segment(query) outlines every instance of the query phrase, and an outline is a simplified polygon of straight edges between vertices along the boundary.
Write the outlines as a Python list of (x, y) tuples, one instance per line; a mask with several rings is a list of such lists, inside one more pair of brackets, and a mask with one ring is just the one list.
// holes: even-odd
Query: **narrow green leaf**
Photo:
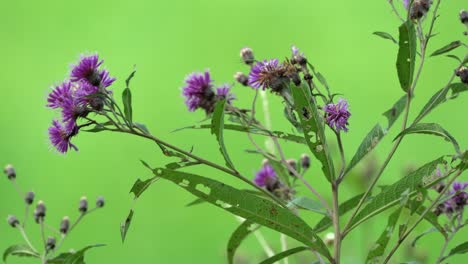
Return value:
[(126, 87), (123, 92), (122, 95), (122, 100), (124, 108), (124, 112), (125, 118), (130, 122), (128, 123), (132, 124), (132, 97), (131, 92), (129, 87), (131, 79), (133, 78), (136, 72), (136, 70), (134, 70), (129, 76), (126, 80)]
[(234, 259), (235, 253), (238, 248), (244, 239), (250, 234), (254, 231), (260, 227), (254, 223), (250, 221), (246, 220), (233, 232), (228, 242), (227, 249), (227, 254), (228, 262), (229, 264), (233, 264), (234, 263)]
[(331, 182), (334, 178), (334, 169), (332, 161), (326, 141), (323, 118), (321, 116), (319, 112), (314, 98), (308, 98), (306, 90), (308, 88), (304, 81), (302, 85), (297, 87), (292, 85), (291, 89), (294, 100), (294, 108), (300, 120), (302, 129), (309, 148), (313, 154), (322, 164), (322, 170), (326, 178)]
[[(460, 92), (468, 91), (468, 86), (467, 84), (459, 83), (453, 83), (449, 85), (448, 86), (441, 89), (433, 95), (422, 109), (419, 114), (415, 120), (415, 121), (419, 121), (430, 112), (439, 105), (445, 102), (449, 99), (452, 99), (457, 97)], [(447, 97), (449, 90), (451, 90), (451, 96)]]
[(98, 244), (94, 245), (91, 245), (84, 248), (74, 253), (63, 253), (52, 259), (47, 261), (47, 263), (54, 264), (85, 264), (84, 258), (85, 256), (86, 251), (93, 248), (105, 246), (104, 244)]
[[(444, 227), (438, 222), (439, 219), (431, 210), (424, 215), (424, 220), (426, 220), (428, 222), (435, 228), (445, 237), (447, 237), (447, 233)], [(419, 206), (416, 211), (416, 212), (418, 215), (422, 215), (425, 211), (426, 209), (427, 208), (423, 206)]]
[(437, 228), (433, 227), (431, 228), (419, 235), (415, 237), (415, 238), (411, 244), (412, 247), (415, 247), (418, 240), (427, 235), (431, 233), (437, 232), (438, 231)]
[(435, 176), (433, 174), (439, 164), (447, 164), (443, 156), (424, 165), (417, 170), (413, 172), (386, 188), (372, 199), (355, 217), (350, 224), (350, 230), (354, 228), (363, 222), (393, 206), (399, 204), (402, 198), (403, 193), (408, 190), (409, 197), (412, 197), (417, 194), (419, 188), (428, 188), (443, 179)]
[(439, 49), (438, 49), (431, 54), (431, 57), (434, 56), (440, 55), (446, 53), (455, 49), (461, 46), (462, 45), (461, 41), (457, 40), (450, 43)]
[(312, 199), (308, 197), (302, 196), (304, 197), (298, 197), (294, 199), (290, 202), (290, 204), (294, 204), (300, 208), (315, 212), (324, 215), (328, 215), (326, 211), (326, 210), (321, 203)]
[(133, 125), (139, 129), (147, 134), (151, 134), (150, 133), (148, 129), (145, 124), (134, 122)]
[(135, 210), (131, 209), (128, 216), (127, 217), (123, 223), (121, 223), (120, 229), (122, 242), (124, 242), (126, 238), (127, 233), (131, 223), (132, 219), (133, 219), (134, 211)]
[(291, 186), (291, 184), (290, 180), (291, 176), (288, 169), (280, 162), (276, 160), (266, 157), (268, 160), (268, 162), (272, 167), (281, 181), (289, 187)]
[(218, 142), (219, 143), (220, 151), (224, 158), (228, 167), (232, 169), (235, 169), (234, 165), (230, 159), (225, 146), (224, 141), (223, 131), (224, 127), (224, 110), (226, 102), (226, 100), (221, 100), (216, 103), (215, 109), (212, 117), (211, 130), (211, 134), (215, 134)]
[(458, 254), (463, 254), (468, 253), (468, 241), (458, 245), (449, 252), (448, 256), (444, 257), (444, 260), (451, 256)]
[(376, 31), (378, 32), (373, 32), (373, 34), (385, 39), (391, 40), (393, 43), (398, 44), (398, 42), (396, 40), (391, 34), (384, 32)]
[(408, 92), (412, 84), (415, 66), (416, 50), (416, 35), (413, 23), (410, 19), (399, 27), (399, 47), (396, 65), (397, 69), (398, 76), (401, 87), (405, 92)]
[(380, 124), (376, 124), (372, 129), (366, 136), (361, 143), (358, 148), (352, 159), (348, 165), (346, 169), (345, 174), (355, 167), (366, 155), (372, 151), (386, 134), (403, 111), (405, 107), (407, 99), (406, 95), (400, 98), (390, 109), (382, 114), (387, 118), (388, 122), (387, 127)]
[(284, 251), (269, 258), (259, 263), (262, 264), (272, 264), (282, 259), (294, 254), (304, 251), (308, 250), (309, 248), (301, 246), (300, 247), (292, 248), (288, 250)]
[(38, 258), (40, 257), (39, 253), (35, 252), (32, 248), (26, 245), (12, 245), (5, 250), (3, 254), (3, 260), (6, 264), (7, 259), (10, 255), (14, 256), (23, 257), (29, 257)]
[(417, 123), (408, 128), (404, 130), (399, 134), (398, 134), (394, 140), (405, 135), (412, 134), (428, 134), (438, 136), (443, 138), (448, 141), (452, 143), (457, 153), (460, 153), (460, 148), (458, 143), (454, 137), (447, 131), (440, 126), (439, 124), (433, 123)]
[(314, 249), (328, 259), (331, 259), (331, 255), (323, 242), (307, 224), (300, 218), (287, 209), (283, 208), (271, 201), (237, 189), (225, 184), (211, 179), (196, 175), (178, 171), (173, 171), (162, 168), (154, 170), (155, 176), (161, 177), (173, 182), (198, 197), (203, 199), (212, 204), (241, 217), (264, 226), (285, 234), (297, 240)]
[(449, 54), (445, 56), (453, 59), (454, 59), (460, 63), (461, 65), (462, 61), (458, 56), (450, 54)]
[(160, 178), (154, 177), (143, 181), (139, 179), (136, 180), (130, 191), (131, 194), (132, 192), (135, 196), (135, 199), (140, 197), (143, 192), (153, 183)]
[[(271, 197), (265, 195), (264, 193), (257, 190), (243, 189), (242, 190), (242, 191), (258, 196), (262, 198), (269, 199), (271, 200)], [(186, 207), (188, 207), (207, 202), (204, 199), (200, 198), (196, 198), (196, 199), (186, 205)]]
[(402, 210), (402, 206), (394, 212), (389, 216), (387, 225), (374, 245), (368, 255), (366, 259), (366, 263), (380, 263), (388, 243), (389, 242), (399, 218)]

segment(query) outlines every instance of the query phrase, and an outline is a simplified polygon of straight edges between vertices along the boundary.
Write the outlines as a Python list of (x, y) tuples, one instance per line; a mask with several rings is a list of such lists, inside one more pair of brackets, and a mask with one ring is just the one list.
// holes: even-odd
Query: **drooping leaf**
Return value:
[(308, 250), (309, 248), (302, 246), (298, 247), (295, 247), (277, 254), (259, 263), (262, 264), (272, 264), (277, 262), (282, 259), (294, 254), (304, 251)]
[(297, 240), (314, 249), (328, 259), (331, 259), (330, 253), (323, 242), (307, 224), (300, 218), (287, 209), (284, 208), (271, 201), (237, 189), (225, 184), (211, 179), (196, 175), (178, 171), (173, 171), (162, 168), (154, 170), (154, 175), (163, 178), (173, 182), (198, 197), (203, 199), (212, 204), (241, 217), (264, 226), (285, 234)]
[(459, 254), (463, 254), (468, 253), (468, 241), (467, 241), (463, 243), (458, 245), (450, 250), (449, 254), (445, 257), (443, 258), (444, 260), (451, 256)]
[(433, 227), (415, 237), (412, 243), (411, 244), (412, 247), (415, 247), (418, 240), (427, 235), (431, 233), (437, 232), (438, 231), (437, 228)]
[(387, 225), (374, 245), (368, 255), (365, 262), (369, 264), (380, 263), (381, 259), (384, 253), (388, 243), (389, 242), (399, 218), (402, 210), (402, 206), (394, 212), (389, 216), (388, 220)]
[(259, 227), (259, 226), (250, 221), (247, 220), (242, 223), (232, 234), (228, 242), (227, 249), (227, 254), (228, 262), (229, 264), (233, 264), (234, 263), (234, 259), (235, 253), (237, 249), (245, 238)]
[(373, 34), (385, 39), (391, 40), (393, 43), (398, 44), (398, 42), (396, 40), (391, 34), (384, 32), (376, 31), (378, 32), (373, 32)]
[(405, 135), (412, 134), (428, 134), (438, 136), (443, 138), (448, 141), (452, 143), (457, 153), (460, 153), (460, 148), (458, 143), (454, 137), (447, 131), (438, 124), (434, 123), (417, 123), (408, 128), (404, 130), (399, 134), (397, 135), (396, 139)]
[(148, 129), (145, 124), (135, 122), (132, 124), (140, 130), (147, 134), (151, 134), (150, 133)]
[(125, 88), (122, 94), (122, 98), (124, 109), (124, 114), (126, 119), (131, 123), (132, 123), (132, 97), (131, 92), (129, 88)]
[(443, 179), (440, 177), (435, 177), (433, 174), (439, 164), (447, 164), (443, 156), (424, 165), (417, 170), (413, 172), (391, 185), (387, 187), (377, 195), (355, 216), (351, 222), (349, 230), (354, 228), (363, 222), (393, 206), (399, 204), (402, 198), (402, 194), (406, 191), (408, 191), (408, 196), (412, 197), (417, 194), (419, 188), (428, 188)]
[(290, 180), (291, 176), (288, 169), (280, 162), (276, 160), (269, 158), (271, 157), (266, 157), (268, 160), (268, 162), (272, 167), (276, 173), (279, 179), (290, 188), (291, 184)]
[(226, 102), (226, 100), (221, 100), (216, 103), (215, 109), (212, 118), (211, 129), (211, 133), (215, 135), (219, 144), (221, 154), (222, 154), (226, 162), (226, 165), (232, 169), (234, 169), (234, 165), (230, 159), (225, 146), (224, 141), (223, 131), (224, 127), (224, 110)]
[[(339, 205), (339, 216), (342, 216), (356, 207), (363, 196), (363, 194), (359, 194), (359, 195), (353, 197)], [(314, 228), (313, 228), (316, 233), (321, 232), (332, 226), (332, 221), (330, 217), (329, 216), (325, 216), (318, 222)]]
[[(449, 99), (451, 99), (457, 97), (460, 92), (466, 91), (468, 90), (468, 86), (467, 84), (459, 83), (452, 83), (441, 89), (433, 95), (422, 109), (417, 117), (416, 116), (415, 123), (417, 123), (418, 122), (435, 108), (439, 105), (445, 102)], [(448, 92), (450, 90), (452, 91), (451, 96), (447, 98)]]
[(380, 124), (376, 124), (372, 129), (366, 136), (361, 143), (352, 159), (346, 168), (345, 175), (358, 164), (366, 155), (372, 151), (386, 134), (403, 111), (405, 107), (407, 99), (406, 95), (400, 98), (390, 109), (382, 114), (388, 119), (388, 125), (384, 126)]
[(304, 209), (324, 215), (328, 215), (326, 211), (326, 210), (321, 203), (310, 198), (305, 196), (301, 196), (303, 197), (297, 197), (290, 202), (291, 206), (292, 204), (297, 206), (300, 208)]
[[(258, 196), (262, 198), (268, 199), (272, 199), (269, 196), (265, 195), (266, 194), (257, 190), (246, 189), (242, 189), (242, 191)], [(206, 202), (204, 199), (200, 198), (196, 198), (196, 199), (186, 205), (186, 207), (188, 207), (204, 203)]]
[(450, 43), (439, 49), (438, 49), (431, 54), (431, 57), (434, 56), (440, 55), (446, 53), (455, 49), (461, 46), (462, 45), (461, 41), (457, 40)]
[(29, 257), (38, 258), (40, 257), (39, 253), (35, 252), (32, 248), (26, 245), (12, 245), (5, 250), (3, 254), (3, 260), (6, 264), (7, 259), (10, 255), (14, 256), (23, 257)]
[(401, 87), (405, 92), (408, 92), (412, 84), (415, 66), (416, 50), (416, 34), (414, 26), (412, 21), (408, 20), (399, 27), (399, 47), (396, 65), (397, 69), (398, 76)]
[(332, 161), (326, 141), (323, 118), (321, 117), (314, 98), (309, 98), (305, 90), (308, 89), (303, 81), (301, 86), (297, 86), (292, 85), (291, 89), (294, 100), (294, 106), (296, 113), (299, 117), (302, 129), (309, 148), (317, 160), (318, 158), (322, 165), (322, 170), (326, 178), (331, 182), (334, 178), (334, 169)]
[[(447, 237), (447, 233), (443, 226), (438, 222), (438, 220), (439, 218), (431, 211), (427, 212), (426, 212), (424, 216), (424, 220), (425, 220), (428, 222), (435, 228), (445, 237)], [(422, 215), (425, 211), (426, 209), (427, 208), (423, 206), (419, 206), (416, 211), (416, 212), (418, 215)]]
[(127, 217), (123, 223), (121, 223), (120, 230), (122, 242), (124, 242), (126, 238), (127, 233), (131, 223), (132, 219), (133, 219), (134, 211), (135, 210), (131, 209), (128, 216)]
[(85, 264), (84, 260), (86, 251), (93, 248), (105, 246), (104, 244), (97, 244), (95, 245), (91, 245), (84, 248), (74, 253), (63, 253), (52, 259), (47, 261), (47, 263), (56, 264)]
[(132, 192), (135, 196), (135, 199), (141, 196), (142, 193), (153, 183), (160, 178), (154, 177), (143, 181), (139, 179), (136, 180), (130, 191), (131, 194)]
[(458, 56), (450, 54), (449, 54), (445, 56), (453, 59), (454, 59), (460, 63), (461, 65), (462, 61)]

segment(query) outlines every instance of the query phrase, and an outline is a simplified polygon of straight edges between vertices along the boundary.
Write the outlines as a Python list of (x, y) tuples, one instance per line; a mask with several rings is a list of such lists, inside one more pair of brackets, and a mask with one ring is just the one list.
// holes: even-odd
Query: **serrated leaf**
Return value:
[(433, 227), (415, 237), (411, 244), (412, 247), (415, 247), (418, 240), (427, 235), (431, 233), (437, 232), (438, 231), (437, 228)]
[(413, 80), (415, 66), (416, 50), (416, 34), (414, 26), (412, 21), (408, 20), (399, 27), (399, 47), (396, 64), (399, 81), (402, 89), (406, 92), (408, 92), (412, 84)]
[[(467, 84), (459, 83), (453, 83), (441, 89), (433, 95), (422, 109), (419, 114), (415, 120), (416, 124), (418, 122), (435, 108), (439, 105), (445, 102), (449, 99), (455, 98), (461, 92), (466, 91), (468, 90), (468, 86)], [(451, 90), (451, 96), (447, 98), (448, 91)]]
[(84, 248), (74, 253), (63, 253), (61, 254), (55, 258), (47, 261), (47, 263), (54, 264), (85, 264), (84, 258), (85, 256), (86, 251), (93, 248), (105, 246), (104, 244), (97, 244), (95, 245), (91, 245)]
[(433, 176), (433, 173), (439, 164), (447, 164), (443, 156), (424, 165), (417, 170), (413, 172), (386, 188), (372, 199), (351, 221), (349, 231), (363, 222), (393, 206), (398, 204), (402, 198), (402, 194), (407, 190), (409, 190), (408, 196), (412, 197), (417, 194), (419, 188), (428, 188), (443, 179), (442, 178)]
[(307, 224), (300, 218), (287, 209), (284, 208), (269, 200), (265, 199), (259, 197), (214, 180), (193, 174), (177, 171), (173, 171), (162, 168), (154, 170), (154, 175), (163, 178), (173, 182), (196, 196), (203, 199), (212, 204), (241, 217), (264, 226), (285, 234), (297, 240), (314, 249), (328, 259), (331, 259), (331, 255), (323, 242)]
[(215, 109), (213, 113), (211, 127), (211, 133), (215, 135), (219, 144), (221, 154), (222, 154), (225, 160), (227, 166), (232, 169), (235, 169), (234, 165), (231, 160), (227, 152), (224, 142), (223, 130), (224, 128), (224, 110), (226, 102), (226, 100), (221, 100), (216, 103)]
[(290, 204), (294, 204), (300, 208), (304, 209), (324, 215), (328, 215), (326, 211), (326, 210), (321, 203), (312, 199), (308, 197), (302, 196), (304, 197), (298, 197), (294, 199), (290, 202)]
[(363, 140), (359, 146), (356, 152), (347, 167), (345, 173), (346, 174), (358, 164), (366, 155), (372, 151), (386, 134), (403, 111), (405, 107), (407, 99), (406, 95), (400, 98), (390, 109), (382, 114), (388, 119), (388, 125), (384, 126), (380, 124), (376, 124)]
[(446, 53), (455, 49), (461, 46), (462, 45), (461, 41), (457, 40), (450, 43), (439, 49), (438, 49), (431, 54), (431, 57), (434, 56), (440, 55)]
[(331, 182), (334, 178), (334, 169), (333, 164), (326, 141), (323, 119), (320, 115), (314, 98), (309, 98), (305, 90), (308, 89), (303, 81), (302, 85), (297, 87), (292, 85), (291, 89), (294, 100), (294, 106), (296, 113), (299, 117), (302, 129), (309, 148), (315, 157), (315, 158), (319, 160), (322, 165), (322, 170), (326, 178)]
[(454, 137), (447, 131), (440, 126), (439, 124), (433, 123), (417, 123), (408, 128), (404, 130), (399, 134), (398, 134), (394, 140), (405, 135), (412, 134), (426, 134), (438, 136), (443, 138), (447, 141), (451, 142), (453, 145), (457, 153), (460, 153), (460, 148), (458, 143)]
[(401, 206), (394, 212), (389, 216), (388, 220), (387, 225), (374, 245), (368, 255), (366, 259), (366, 263), (370, 264), (379, 263), (384, 253), (388, 243), (389, 242), (399, 218), (402, 210)]
[(39, 253), (35, 252), (32, 248), (27, 245), (12, 245), (5, 250), (3, 254), (3, 260), (5, 263), (10, 255), (14, 256), (23, 257), (31, 257), (38, 258), (40, 257)]
[(393, 43), (398, 44), (398, 42), (396, 40), (391, 34), (384, 32), (376, 31), (378, 32), (373, 32), (373, 34), (385, 39), (391, 40)]
[(304, 251), (308, 250), (309, 248), (301, 246), (299, 247), (295, 247), (277, 254), (259, 263), (262, 264), (272, 264), (282, 259), (294, 254)]
[(134, 211), (135, 210), (131, 209), (128, 216), (127, 217), (123, 223), (121, 223), (120, 228), (120, 230), (122, 242), (124, 242), (126, 238), (127, 233), (131, 223), (132, 219), (133, 219)]
[(259, 226), (252, 222), (247, 220), (242, 223), (232, 234), (228, 242), (227, 249), (227, 254), (228, 262), (229, 264), (233, 264), (234, 263), (234, 259), (235, 253), (237, 249), (245, 238), (254, 231), (259, 228)]

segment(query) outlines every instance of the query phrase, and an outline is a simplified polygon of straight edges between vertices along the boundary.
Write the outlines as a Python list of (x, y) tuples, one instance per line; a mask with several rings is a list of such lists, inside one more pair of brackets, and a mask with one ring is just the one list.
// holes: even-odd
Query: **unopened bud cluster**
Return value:
[(410, 18), (416, 20), (421, 18), (426, 15), (429, 10), (432, 3), (432, 0), (414, 0), (410, 10)]

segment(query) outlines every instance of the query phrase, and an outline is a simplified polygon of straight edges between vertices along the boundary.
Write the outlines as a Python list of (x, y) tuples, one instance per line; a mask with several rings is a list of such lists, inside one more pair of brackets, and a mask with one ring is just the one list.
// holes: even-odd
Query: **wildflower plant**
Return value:
[[(28, 257), (37, 259), (41, 264), (52, 263), (60, 264), (71, 263), (84, 263), (85, 252), (92, 248), (103, 246), (102, 244), (98, 244), (90, 245), (78, 251), (71, 249), (68, 251), (63, 251), (63, 244), (66, 239), (82, 220), (86, 216), (99, 209), (104, 207), (105, 201), (103, 197), (98, 197), (94, 207), (89, 209), (87, 197), (82, 197), (79, 202), (78, 208), (79, 216), (72, 222), (68, 216), (64, 216), (57, 227), (55, 227), (46, 221), (47, 211), (46, 204), (40, 199), (34, 207), (35, 193), (31, 191), (24, 193), (16, 182), (17, 174), (15, 168), (11, 165), (7, 165), (4, 169), (5, 174), (16, 190), (18, 194), (23, 201), (25, 206), (23, 218), (21, 220), (12, 214), (7, 217), (7, 223), (13, 228), (18, 230), (23, 240), (24, 244), (16, 244), (9, 247), (3, 252), (3, 260), (5, 263), (10, 256)], [(36, 225), (40, 230), (40, 242), (38, 246), (35, 242), (28, 234), (26, 227), (35, 224), (28, 219), (32, 216)]]
[[(390, 210), (388, 222), (367, 256), (366, 263), (388, 263), (400, 246), (412, 236), (416, 227), (423, 221), (433, 225), (429, 232), (438, 232), (445, 242), (436, 263), (440, 263), (453, 255), (468, 252), (468, 242), (463, 243), (448, 250), (449, 242), (468, 223), (463, 214), (467, 201), (467, 184), (459, 179), (468, 166), (468, 152), (460, 147), (455, 138), (439, 124), (422, 122), (424, 118), (440, 105), (468, 90), (467, 79), (467, 54), (457, 55), (466, 45), (458, 40), (438, 49), (434, 49), (428, 45), (435, 36), (434, 30), (441, 0), (418, 0), (388, 1), (400, 23), (398, 40), (385, 31), (373, 33), (397, 44), (396, 68), (402, 95), (383, 115), (388, 119), (385, 124), (377, 123), (365, 137), (352, 158), (345, 156), (342, 133), (352, 133), (353, 119), (363, 118), (352, 114), (352, 103), (329, 86), (325, 78), (313, 65), (311, 60), (294, 45), (286, 59), (273, 58), (256, 59), (251, 48), (241, 48), (240, 57), (247, 67), (234, 75), (239, 91), (252, 94), (248, 109), (242, 108), (232, 91), (234, 84), (214, 82), (209, 70), (189, 74), (181, 90), (189, 111), (205, 111), (209, 122), (183, 129), (208, 129), (217, 141), (225, 164), (218, 164), (189, 150), (185, 150), (152, 134), (145, 125), (136, 121), (132, 112), (132, 93), (130, 83), (135, 71), (127, 78), (120, 105), (111, 89), (114, 80), (97, 54), (86, 55), (73, 67), (69, 78), (50, 93), (47, 106), (60, 112), (60, 118), (53, 121), (49, 131), (51, 143), (61, 153), (78, 149), (71, 140), (81, 132), (118, 132), (145, 138), (157, 144), (162, 152), (170, 161), (155, 168), (142, 160), (143, 165), (153, 173), (155, 177), (136, 181), (131, 190), (136, 199), (151, 185), (160, 179), (169, 180), (197, 197), (196, 203), (207, 202), (239, 217), (242, 221), (227, 243), (227, 263), (233, 263), (236, 250), (244, 239), (262, 227), (280, 232), (284, 251), (271, 255), (261, 263), (272, 263), (302, 251), (311, 251), (317, 263), (341, 264), (342, 243), (352, 231), (372, 218)], [(403, 140), (414, 134), (427, 134), (443, 138), (453, 145), (454, 151), (429, 162), (379, 191), (375, 188)], [(381, 142), (401, 116), (401, 126), (384, 161), (370, 178), (366, 191), (344, 201), (340, 197), (342, 184), (351, 176), (350, 172)], [(453, 59), (453, 72), (426, 103), (414, 120), (410, 120), (410, 110), (426, 60), (437, 60), (441, 54)], [(224, 130), (232, 130), (245, 134), (264, 161), (255, 175), (243, 175), (235, 162), (231, 158), (225, 144)], [(285, 119), (294, 130), (290, 133), (274, 130), (263, 123), (257, 115), (256, 106), (260, 97), (264, 100), (267, 94), (283, 101)], [(190, 172), (191, 166), (207, 166), (243, 182), (247, 189), (240, 189), (214, 179), (209, 175), (200, 175)], [(321, 168), (321, 180), (329, 183), (330, 189), (320, 190), (309, 184), (307, 172), (313, 166)], [(306, 145), (310, 152), (292, 160), (282, 148), (284, 143)], [(318, 223), (310, 223), (300, 216), (302, 210), (322, 214), (323, 218)], [(121, 227), (122, 240), (126, 238), (133, 216), (133, 208)], [(256, 142), (254, 135), (264, 136), (273, 147), (266, 149)], [(288, 249), (286, 235), (302, 245)], [(467, 26), (467, 14), (463, 11), (459, 16), (463, 24)], [(299, 193), (298, 185), (304, 185), (309, 193)], [(331, 234), (322, 239), (320, 233), (331, 229)], [(389, 243), (391, 237), (397, 238), (394, 244)], [(334, 161), (335, 152), (340, 159)]]

